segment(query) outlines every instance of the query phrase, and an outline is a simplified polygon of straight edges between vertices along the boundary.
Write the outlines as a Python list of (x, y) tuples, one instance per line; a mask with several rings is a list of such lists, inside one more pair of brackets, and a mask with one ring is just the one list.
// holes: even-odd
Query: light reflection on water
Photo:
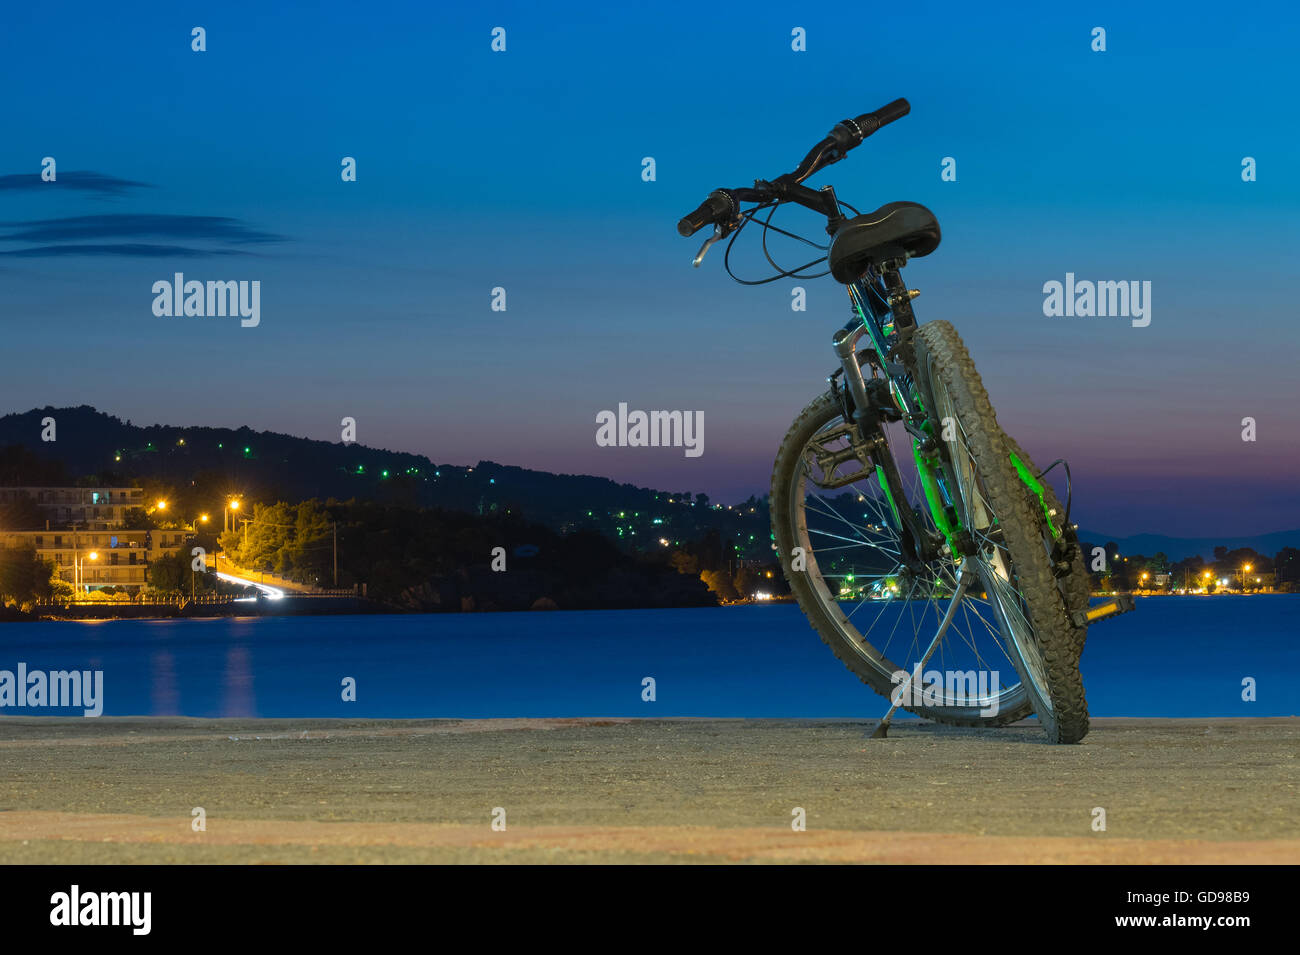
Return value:
[[(786, 603), (710, 609), (492, 614), (338, 616), (0, 624), (0, 669), (103, 669), (104, 714), (267, 717), (483, 717), (600, 716), (831, 717), (878, 718), (889, 705), (850, 675), (809, 629), (797, 607)], [(1091, 712), (1100, 716), (1282, 716), (1300, 713), (1300, 642), (1293, 637), (1300, 595), (1286, 596), (1139, 599), (1138, 611), (1092, 628), (1082, 666)], [(1241, 701), (1241, 680), (1248, 675), (1258, 679), (1258, 703)], [(3, 708), (0, 715), (73, 715), (72, 711)], [(645, 676), (657, 682), (657, 698), (652, 704), (640, 698)], [(356, 702), (342, 700), (342, 681), (356, 679)]]

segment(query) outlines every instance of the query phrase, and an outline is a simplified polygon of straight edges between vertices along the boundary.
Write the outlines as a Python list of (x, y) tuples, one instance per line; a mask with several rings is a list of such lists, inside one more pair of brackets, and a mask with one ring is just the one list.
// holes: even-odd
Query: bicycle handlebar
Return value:
[(723, 221), (724, 216), (729, 220), (738, 210), (733, 201), (724, 190), (715, 190), (696, 210), (679, 220), (677, 230), (681, 236), (688, 237), (713, 222)]
[[(900, 98), (876, 110), (838, 123), (826, 138), (815, 146), (794, 171), (778, 178), (777, 183), (799, 184), (821, 169), (841, 159), (866, 138), (884, 126), (910, 113), (910, 105), (905, 98)], [(753, 189), (715, 189), (698, 208), (678, 221), (677, 230), (682, 237), (689, 237), (710, 224), (731, 222), (739, 213), (738, 201), (762, 201), (776, 194), (771, 184), (757, 183)]]

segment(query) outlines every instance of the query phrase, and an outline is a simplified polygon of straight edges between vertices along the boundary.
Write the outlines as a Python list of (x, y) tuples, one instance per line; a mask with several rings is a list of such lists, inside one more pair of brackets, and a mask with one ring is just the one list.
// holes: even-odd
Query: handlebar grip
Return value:
[(904, 98), (899, 98), (874, 112), (858, 118), (860, 123), (869, 117), (874, 117), (877, 121), (875, 129), (878, 129), (907, 115), (910, 111), (910, 103)]
[(846, 151), (856, 147), (866, 138), (884, 126), (901, 118), (910, 112), (910, 103), (904, 98), (900, 98), (875, 111), (861, 115), (852, 120), (846, 120), (839, 124), (832, 130), (830, 137), (841, 151)]
[(708, 225), (730, 217), (735, 212), (734, 203), (730, 196), (721, 190), (716, 190), (695, 210), (678, 221), (677, 230), (682, 237), (689, 237)]

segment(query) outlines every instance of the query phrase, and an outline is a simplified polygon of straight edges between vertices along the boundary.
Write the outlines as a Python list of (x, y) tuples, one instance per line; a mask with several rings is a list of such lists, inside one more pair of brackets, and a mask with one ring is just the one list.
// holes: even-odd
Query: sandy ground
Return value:
[[(1100, 720), (1080, 747), (1047, 747), (1033, 723), (998, 731), (958, 730), (910, 722), (897, 724), (885, 741), (865, 738), (871, 723), (843, 721), (729, 720), (524, 720), (436, 721), (73, 719), (0, 718), (0, 862), (111, 863), (485, 862), (666, 862), (1141, 863), (1300, 862), (1300, 719)], [(494, 807), (505, 809), (505, 832), (491, 829)], [(205, 810), (206, 831), (192, 830), (193, 808)], [(1093, 831), (1095, 807), (1106, 809), (1106, 831)], [(795, 808), (804, 809), (806, 832), (791, 829)]]

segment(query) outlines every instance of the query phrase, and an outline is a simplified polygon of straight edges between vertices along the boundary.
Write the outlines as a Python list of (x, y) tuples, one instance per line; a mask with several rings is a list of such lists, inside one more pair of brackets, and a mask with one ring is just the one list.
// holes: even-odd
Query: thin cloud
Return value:
[(44, 182), (39, 172), (15, 174), (0, 176), (0, 191), (72, 189), (102, 195), (120, 195), (134, 188), (153, 188), (151, 184), (123, 179), (92, 171), (59, 171), (54, 182)]
[(183, 240), (215, 241), (237, 244), (250, 244), (282, 241), (283, 237), (251, 228), (237, 219), (226, 217), (148, 214), (112, 214), (0, 223), (0, 227), (11, 230), (0, 235), (0, 241), (13, 241), (46, 243), (93, 239), (153, 237)]
[(170, 257), (191, 258), (252, 254), (236, 249), (203, 250), (179, 246), (136, 243), (119, 243), (115, 244), (72, 244), (32, 247), (0, 252), (0, 256), (15, 257), (57, 257), (68, 256), (164, 258)]

